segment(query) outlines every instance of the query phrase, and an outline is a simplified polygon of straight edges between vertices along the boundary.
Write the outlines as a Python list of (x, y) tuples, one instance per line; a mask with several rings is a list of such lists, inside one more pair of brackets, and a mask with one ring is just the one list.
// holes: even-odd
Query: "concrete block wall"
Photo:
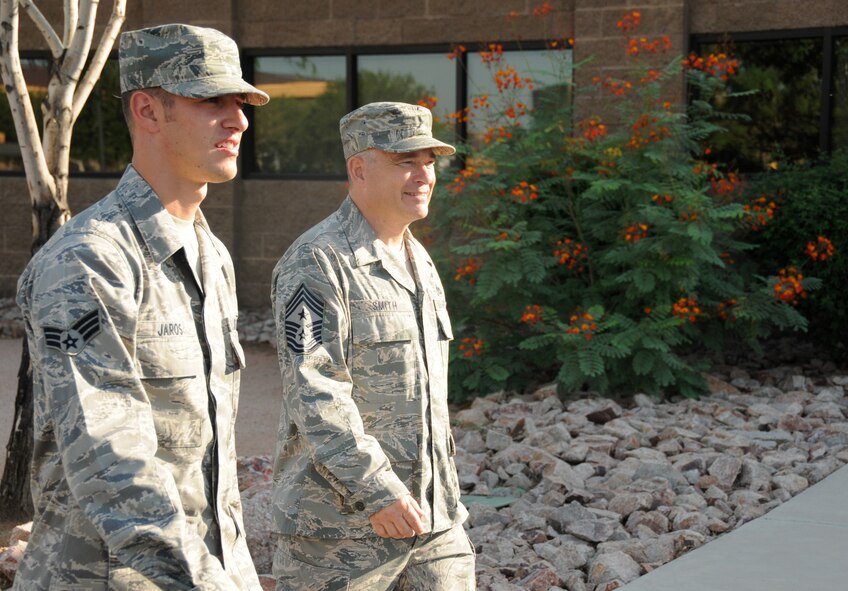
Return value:
[[(843, 0), (808, 0), (801, 5), (795, 0), (549, 0), (552, 11), (544, 17), (534, 16), (533, 10), (543, 4), (540, 0), (274, 0), (128, 0), (126, 30), (173, 21), (215, 27), (234, 37), (244, 50), (351, 46), (465, 43), (472, 51), (476, 42), (575, 38), (574, 61), (594, 58), (578, 72), (578, 84), (585, 84), (597, 75), (619, 75), (626, 58), (626, 40), (615, 24), (626, 13), (638, 9), (643, 19), (639, 34), (649, 37), (669, 35), (672, 46), (667, 55), (656, 57), (660, 64), (671, 55), (686, 53), (690, 34), (787, 29), (848, 25), (848, 3)], [(240, 178), (225, 185), (212, 186), (203, 208), (214, 230), (230, 248), (235, 261), (241, 306), (258, 309), (267, 306), (272, 267), (288, 245), (303, 231), (332, 212), (347, 192), (343, 181), (301, 181)], [(0, 207), (5, 214), (0, 220), (0, 296), (11, 295), (29, 252), (29, 204), (24, 178), (0, 175)], [(73, 178), (70, 189), (72, 210), (77, 211), (114, 187), (115, 178)], [(22, 13), (21, 43), (27, 49), (44, 49), (37, 33)], [(603, 96), (578, 104), (578, 115), (604, 113)], [(61, 25), (61, 2), (41, 5), (51, 22)], [(682, 79), (669, 86), (673, 96), (683, 97)], [(99, 23), (106, 22), (110, 2), (102, 1)]]

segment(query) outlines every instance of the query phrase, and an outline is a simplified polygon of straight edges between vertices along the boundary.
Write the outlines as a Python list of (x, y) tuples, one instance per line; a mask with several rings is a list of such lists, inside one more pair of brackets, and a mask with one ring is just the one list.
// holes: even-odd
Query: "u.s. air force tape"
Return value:
[(285, 326), (286, 342), (289, 349), (296, 354), (310, 354), (322, 344), (322, 328), (324, 312), (324, 303), (321, 297), (303, 284), (301, 284), (292, 296), (286, 306)]

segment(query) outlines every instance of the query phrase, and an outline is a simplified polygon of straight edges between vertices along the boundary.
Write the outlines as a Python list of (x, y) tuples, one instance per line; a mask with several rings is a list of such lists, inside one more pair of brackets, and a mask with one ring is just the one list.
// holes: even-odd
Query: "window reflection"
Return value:
[(433, 135), (439, 139), (451, 143), (456, 141), (455, 130), (450, 114), (456, 112), (456, 65), (442, 53), (432, 54), (368, 55), (359, 56), (357, 61), (358, 77), (358, 105), (381, 101), (396, 101), (424, 105), (432, 110), (434, 118)]
[(779, 161), (804, 162), (817, 158), (819, 151), (819, 131), (821, 118), (822, 40), (817, 38), (734, 42), (730, 46), (706, 45), (701, 47), (701, 55), (724, 52), (734, 55), (741, 63), (740, 73), (730, 79), (730, 92), (757, 91), (746, 96), (732, 96), (725, 94), (715, 97), (714, 106), (720, 111), (746, 114), (750, 121), (725, 121), (721, 124), (728, 132), (714, 134), (708, 142), (716, 159), (744, 172), (762, 171), (775, 166)]
[(254, 112), (255, 166), (258, 172), (290, 174), (324, 174), (343, 175), (345, 170), (338, 129), (338, 121), (346, 112), (345, 56), (306, 56), (300, 57), (261, 57), (254, 60), (255, 85), (269, 94), (271, 102)]
[(848, 38), (843, 37), (836, 40), (834, 63), (833, 93), (831, 98), (832, 112), (831, 140), (833, 149), (848, 147)]
[[(131, 144), (121, 108), (118, 65), (116, 60), (108, 60), (103, 71), (74, 126), (71, 145), (70, 172), (121, 172), (131, 159)], [(2, 93), (0, 97), (0, 171), (23, 171), (23, 164), (14, 123), (6, 94)], [(49, 63), (48, 59), (24, 58), (21, 62), (39, 132), (43, 127), (41, 104), (46, 97), (49, 80)]]

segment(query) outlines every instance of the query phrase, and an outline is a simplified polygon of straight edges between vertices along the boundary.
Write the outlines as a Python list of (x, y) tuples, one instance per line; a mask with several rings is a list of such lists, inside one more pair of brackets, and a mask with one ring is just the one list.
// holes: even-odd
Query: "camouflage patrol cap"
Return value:
[(121, 33), (119, 51), (120, 84), (122, 93), (132, 90), (159, 87), (168, 92), (180, 96), (192, 98), (205, 98), (231, 94), (245, 94), (246, 102), (253, 105), (265, 105), (269, 100), (268, 94), (243, 81), (237, 45), (232, 39), (215, 29), (198, 27), (182, 24), (169, 24)]
[(340, 130), (345, 159), (370, 148), (374, 148), (387, 152), (401, 153), (432, 148), (437, 155), (450, 155), (456, 152), (454, 147), (432, 137), (432, 115), (429, 109), (418, 105), (396, 102), (375, 102), (363, 106), (344, 116), (340, 121)]

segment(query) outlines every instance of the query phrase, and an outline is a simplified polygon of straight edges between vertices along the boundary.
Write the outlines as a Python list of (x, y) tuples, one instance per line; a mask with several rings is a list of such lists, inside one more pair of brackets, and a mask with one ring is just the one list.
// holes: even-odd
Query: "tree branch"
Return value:
[(35, 117), (20, 62), (18, 38), (19, 21), (18, 0), (0, 0), (0, 44), (2, 51), (0, 67), (18, 139), (32, 203), (43, 203), (55, 193), (55, 182), (49, 171), (40, 141)]
[(75, 88), (78, 82), (89, 53), (94, 34), (94, 28), (99, 0), (81, 0), (79, 10), (79, 22), (65, 53), (65, 57), (60, 65), (62, 86), (71, 83), (70, 89)]
[(75, 123), (93, 88), (101, 73), (116, 39), (125, 20), (126, 12), (126, 0), (114, 0), (112, 11), (108, 22), (102, 34), (96, 50), (83, 78), (77, 88), (73, 100), (72, 124)]
[(65, 47), (69, 46), (71, 42), (78, 23), (78, 0), (64, 0), (64, 12), (65, 16), (64, 25), (63, 44)]
[(54, 59), (58, 59), (62, 54), (65, 48), (62, 42), (53, 28), (35, 4), (33, 0), (17, 0), (23, 9), (34, 23), (43, 36), (46, 41)]

